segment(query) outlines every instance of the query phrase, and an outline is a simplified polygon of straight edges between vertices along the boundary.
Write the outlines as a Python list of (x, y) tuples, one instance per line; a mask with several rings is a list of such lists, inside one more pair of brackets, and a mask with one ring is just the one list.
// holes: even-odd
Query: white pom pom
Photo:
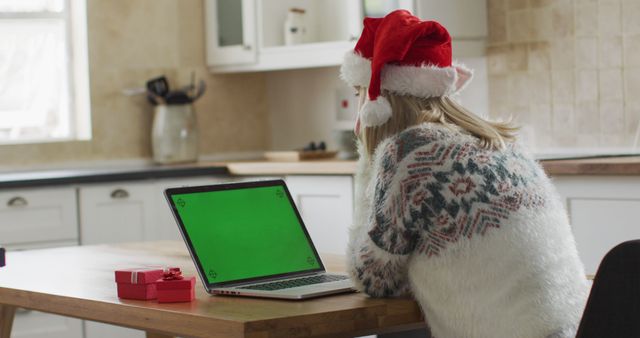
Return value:
[(392, 114), (391, 106), (388, 100), (382, 96), (378, 96), (376, 100), (372, 101), (367, 99), (360, 112), (361, 122), (363, 126), (367, 127), (378, 126), (383, 124), (389, 120)]

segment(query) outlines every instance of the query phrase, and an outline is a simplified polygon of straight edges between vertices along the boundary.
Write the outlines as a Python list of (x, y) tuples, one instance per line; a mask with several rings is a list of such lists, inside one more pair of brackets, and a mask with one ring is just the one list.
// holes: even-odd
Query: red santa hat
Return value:
[(387, 99), (379, 95), (382, 89), (399, 94), (426, 98), (452, 95), (462, 90), (471, 79), (474, 72), (462, 65), (452, 63), (451, 38), (446, 29), (436, 21), (423, 21), (406, 10), (397, 10), (382, 18), (365, 18), (363, 31), (353, 51), (348, 52), (341, 68), (341, 78), (353, 86), (368, 87), (368, 98), (360, 112), (361, 123), (365, 126), (375, 126), (384, 124), (391, 116), (391, 107)]

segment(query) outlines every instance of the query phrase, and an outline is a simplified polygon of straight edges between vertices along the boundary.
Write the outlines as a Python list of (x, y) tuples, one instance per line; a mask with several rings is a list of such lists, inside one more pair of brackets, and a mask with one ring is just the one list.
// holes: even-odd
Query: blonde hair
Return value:
[(373, 155), (376, 148), (381, 141), (410, 127), (427, 122), (440, 123), (455, 130), (465, 132), (478, 138), (482, 147), (490, 149), (501, 149), (505, 147), (506, 143), (514, 141), (518, 128), (510, 122), (495, 122), (486, 120), (472, 113), (447, 96), (427, 98), (421, 98), (412, 96), (395, 94), (384, 90), (381, 95), (388, 99), (392, 109), (392, 117), (385, 123), (379, 126), (362, 128), (359, 137), (369, 155)]

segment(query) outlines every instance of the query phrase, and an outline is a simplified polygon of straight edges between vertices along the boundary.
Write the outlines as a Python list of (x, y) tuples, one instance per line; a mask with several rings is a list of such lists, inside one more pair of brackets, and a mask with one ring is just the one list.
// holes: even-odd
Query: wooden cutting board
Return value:
[(265, 152), (264, 156), (266, 160), (271, 161), (291, 162), (298, 161), (310, 160), (331, 159), (337, 155), (337, 151), (324, 151), (320, 150), (312, 151), (303, 151), (273, 151)]

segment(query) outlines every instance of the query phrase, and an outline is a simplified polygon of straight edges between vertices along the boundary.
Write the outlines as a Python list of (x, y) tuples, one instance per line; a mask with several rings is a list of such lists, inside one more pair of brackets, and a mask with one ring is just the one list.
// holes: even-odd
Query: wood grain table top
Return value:
[[(186, 276), (197, 274), (183, 242), (167, 241), (110, 245), (84, 246), (12, 252), (7, 253), (7, 266), (0, 269), (0, 304), (21, 307), (144, 330), (161, 334), (189, 337), (345, 337), (420, 328), (425, 326), (419, 307), (413, 299), (374, 299), (358, 293), (343, 294), (301, 301), (278, 300), (208, 295), (198, 279), (196, 286), (196, 300), (189, 303), (160, 304), (155, 301), (124, 300), (117, 297), (113, 270), (150, 265), (169, 265), (181, 267)], [(343, 256), (322, 255), (328, 271), (344, 271)]]

